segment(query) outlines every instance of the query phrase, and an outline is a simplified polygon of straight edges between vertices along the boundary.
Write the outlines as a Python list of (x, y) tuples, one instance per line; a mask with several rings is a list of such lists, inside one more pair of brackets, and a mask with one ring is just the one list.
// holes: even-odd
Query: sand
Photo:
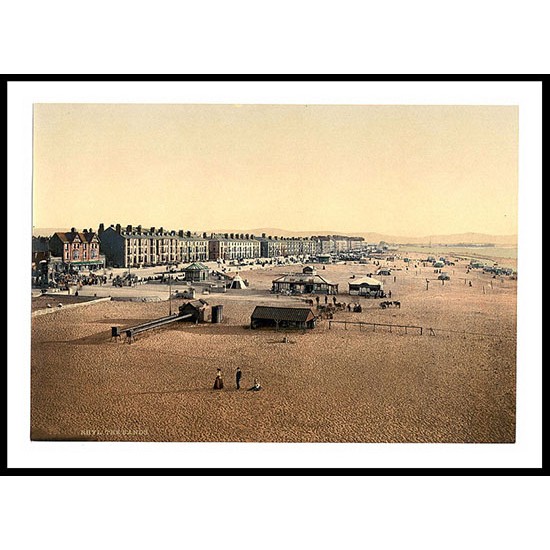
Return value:
[[(32, 438), (36, 440), (298, 442), (511, 442), (515, 441), (516, 281), (507, 277), (495, 279), (477, 270), (466, 274), (466, 261), (447, 268), (452, 280), (439, 282), (433, 268), (413, 269), (400, 260), (386, 264), (396, 268), (391, 277), (379, 277), (402, 307), (382, 310), (377, 301), (347, 295), (349, 276), (372, 274), (376, 266), (356, 264), (317, 266), (318, 273), (340, 285), (339, 301), (362, 303), (362, 313), (338, 312), (334, 320), (422, 326), (423, 335), (395, 328), (332, 325), (323, 319), (313, 331), (252, 330), (248, 328), (252, 311), (258, 304), (305, 305), (299, 298), (270, 295), (271, 279), (293, 269), (286, 266), (241, 271), (252, 286), (246, 290), (203, 296), (212, 305), (223, 304), (223, 324), (177, 324), (143, 334), (132, 344), (111, 341), (111, 325), (125, 327), (168, 314), (168, 302), (145, 303), (108, 301), (80, 308), (55, 311), (32, 319)], [(212, 390), (217, 366), (223, 369), (225, 386), (221, 391)], [(244, 373), (240, 391), (236, 390), (234, 372), (239, 365)], [(258, 392), (246, 391), (256, 376), (264, 388)], [(173, 300), (173, 308), (185, 300)], [(425, 279), (432, 279), (427, 291)]]

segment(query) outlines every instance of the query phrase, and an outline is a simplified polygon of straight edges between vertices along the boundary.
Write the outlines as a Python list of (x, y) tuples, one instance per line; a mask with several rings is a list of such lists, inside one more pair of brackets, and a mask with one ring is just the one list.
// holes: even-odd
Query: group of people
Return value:
[[(223, 375), (221, 368), (217, 368), (217, 372), (216, 377), (213, 388), (215, 390), (220, 390), (224, 388)], [(241, 386), (241, 380), (243, 376), (242, 370), (238, 366), (235, 373), (236, 389), (239, 390)], [(260, 384), (257, 378), (254, 378), (253, 385), (246, 391), (259, 391), (262, 389)]]

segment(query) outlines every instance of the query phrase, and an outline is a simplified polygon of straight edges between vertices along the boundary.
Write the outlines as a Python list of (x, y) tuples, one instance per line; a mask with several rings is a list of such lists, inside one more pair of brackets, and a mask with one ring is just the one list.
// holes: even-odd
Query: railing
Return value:
[(423, 333), (423, 327), (410, 325), (401, 325), (380, 323), (357, 321), (341, 321), (329, 320), (329, 329), (331, 329), (333, 324), (343, 324), (346, 330), (348, 325), (359, 326), (361, 331), (363, 326), (368, 327), (372, 327), (374, 332), (376, 331), (376, 327), (389, 327), (390, 334), (393, 330), (393, 328), (405, 328), (405, 334), (407, 334), (408, 329), (418, 330), (420, 335), (424, 334)]
[(436, 331), (439, 335), (440, 333), (459, 334), (465, 336), (476, 336), (503, 339), (513, 339), (517, 336), (499, 333), (499, 334), (484, 333), (461, 330), (443, 329), (439, 328), (435, 329), (431, 327), (425, 328), (418, 326), (389, 324), (358, 321), (343, 321), (329, 320), (329, 329), (331, 329), (333, 323), (344, 325), (344, 327), (347, 331), (347, 325), (358, 326), (361, 331), (362, 326), (372, 327), (374, 332), (376, 331), (376, 327), (389, 327), (389, 332), (392, 333), (394, 328), (403, 328), (406, 335), (409, 329), (417, 330), (421, 336), (424, 332), (431, 336), (436, 336)]

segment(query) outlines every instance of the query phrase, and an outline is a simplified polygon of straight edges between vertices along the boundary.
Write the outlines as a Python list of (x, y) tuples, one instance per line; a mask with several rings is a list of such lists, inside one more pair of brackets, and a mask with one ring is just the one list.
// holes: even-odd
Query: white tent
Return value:
[(246, 289), (247, 287), (243, 279), (238, 275), (236, 275), (232, 280), (230, 284), (229, 289)]

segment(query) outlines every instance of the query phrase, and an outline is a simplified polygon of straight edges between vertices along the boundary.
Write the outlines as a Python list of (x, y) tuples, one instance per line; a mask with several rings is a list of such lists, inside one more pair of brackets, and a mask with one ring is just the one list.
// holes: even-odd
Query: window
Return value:
[(75, 249), (74, 251), (73, 249), (73, 260), (78, 260), (79, 258), (79, 250)]

